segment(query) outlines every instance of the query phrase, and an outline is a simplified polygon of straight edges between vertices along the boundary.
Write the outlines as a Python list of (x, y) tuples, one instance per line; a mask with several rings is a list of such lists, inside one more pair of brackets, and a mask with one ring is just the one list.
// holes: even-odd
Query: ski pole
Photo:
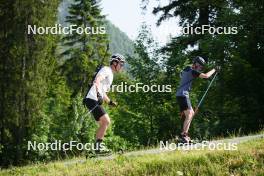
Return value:
[(207, 93), (215, 79), (218, 73), (217, 71), (210, 83), (208, 87), (202, 97), (197, 106), (195, 110), (194, 115), (198, 112), (198, 110), (204, 99)]
[(98, 103), (87, 113), (91, 113), (97, 106), (98, 108), (99, 103)]

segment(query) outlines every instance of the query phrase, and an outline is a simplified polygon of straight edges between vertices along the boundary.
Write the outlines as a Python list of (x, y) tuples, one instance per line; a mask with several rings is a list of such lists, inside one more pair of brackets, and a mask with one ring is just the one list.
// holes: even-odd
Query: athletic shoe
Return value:
[(180, 138), (179, 138), (181, 143), (190, 143), (191, 141), (191, 140), (187, 133), (182, 133), (181, 135), (180, 133)]

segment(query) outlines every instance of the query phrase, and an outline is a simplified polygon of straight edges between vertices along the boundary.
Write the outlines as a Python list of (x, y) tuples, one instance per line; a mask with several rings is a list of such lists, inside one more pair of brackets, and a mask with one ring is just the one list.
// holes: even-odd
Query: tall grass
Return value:
[(196, 175), (211, 175), (216, 176), (229, 175), (247, 175), (251, 176), (260, 175), (264, 175), (264, 139), (260, 139), (258, 140), (250, 141), (245, 143), (239, 144), (237, 151), (212, 151), (208, 150), (198, 151), (178, 151), (167, 153), (146, 155), (142, 156), (129, 156), (131, 157), (120, 156), (113, 160), (88, 160), (82, 163), (70, 163), (70, 161), (63, 161), (46, 164), (41, 164), (17, 168), (13, 168), (1, 171), (0, 175), (44, 175), (42, 176), (51, 175), (69, 175), (73, 176), (78, 175), (93, 175), (100, 176), (111, 175), (115, 176), (120, 175), (162, 175), (166, 176), (189, 175), (191, 176)]

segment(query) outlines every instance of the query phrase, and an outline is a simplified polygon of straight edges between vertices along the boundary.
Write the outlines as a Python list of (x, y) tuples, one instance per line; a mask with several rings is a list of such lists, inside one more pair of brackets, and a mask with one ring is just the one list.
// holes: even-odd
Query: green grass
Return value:
[(45, 164), (39, 164), (23, 167), (16, 167), (6, 170), (1, 170), (0, 175), (69, 175), (73, 176), (76, 175), (110, 175), (162, 175), (166, 176), (173, 175), (171, 176), (184, 175), (229, 175), (227, 176), (234, 175), (235, 176), (240, 175), (251, 176), (260, 175), (264, 175), (264, 139), (259, 139), (240, 144), (238, 146), (238, 151), (211, 151), (207, 150), (199, 151), (177, 151), (169, 153), (157, 154), (129, 157), (120, 156), (113, 160), (87, 160), (87, 162), (68, 165), (65, 165), (65, 161), (61, 161)]

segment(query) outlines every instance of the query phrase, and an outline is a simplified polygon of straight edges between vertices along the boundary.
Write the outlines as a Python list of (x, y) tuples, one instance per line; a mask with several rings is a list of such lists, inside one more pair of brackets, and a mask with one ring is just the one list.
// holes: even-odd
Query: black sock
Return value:
[(96, 149), (96, 150), (100, 150), (100, 144), (104, 141), (101, 139), (96, 139), (96, 144), (95, 142), (96, 147), (95, 145)]
[(96, 143), (102, 143), (104, 141), (101, 139), (96, 139)]

